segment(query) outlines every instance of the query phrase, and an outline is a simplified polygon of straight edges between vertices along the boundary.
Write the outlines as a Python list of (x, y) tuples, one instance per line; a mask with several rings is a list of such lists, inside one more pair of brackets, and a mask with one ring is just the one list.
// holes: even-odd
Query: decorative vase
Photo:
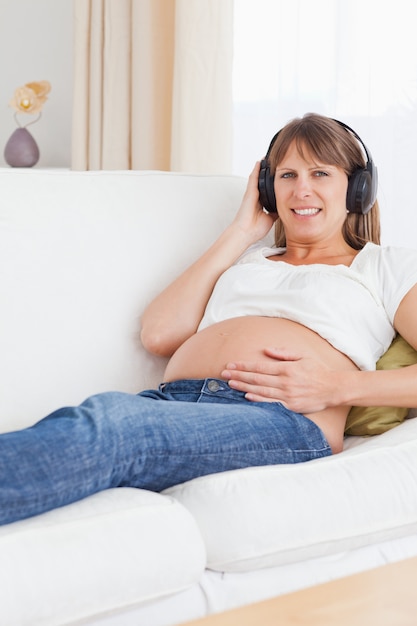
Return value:
[(4, 152), (4, 157), (7, 163), (12, 167), (32, 167), (38, 162), (40, 154), (38, 146), (35, 140), (26, 127), (20, 127), (13, 132), (6, 144)]

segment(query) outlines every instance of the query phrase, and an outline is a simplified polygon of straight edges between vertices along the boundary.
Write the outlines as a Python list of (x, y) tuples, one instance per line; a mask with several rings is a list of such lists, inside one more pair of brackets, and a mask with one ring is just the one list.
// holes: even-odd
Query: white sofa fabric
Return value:
[[(320, 556), (340, 553), (364, 546), (378, 539), (384, 541), (417, 532), (417, 420), (409, 420), (399, 429), (395, 429), (367, 441), (367, 445), (353, 447), (341, 454), (310, 462), (307, 471), (303, 464), (252, 468), (200, 478), (165, 491), (184, 505), (197, 521), (206, 545), (208, 565), (213, 571), (240, 572), (304, 561)], [(218, 506), (221, 510), (221, 516), (213, 513)]]
[(175, 500), (150, 492), (126, 488), (111, 490), (92, 496), (79, 505), (73, 504), (32, 519), (0, 527), (0, 586), (1, 592), (0, 623), (5, 625), (65, 624), (84, 617), (108, 612), (138, 603), (138, 594), (143, 603), (187, 589), (201, 579), (206, 563), (205, 546), (196, 524), (191, 515)]
[[(300, 465), (251, 468), (197, 479), (158, 494), (127, 488), (111, 490), (49, 513), (0, 528), (0, 623), (9, 626), (57, 626), (80, 623), (101, 626), (169, 626), (210, 613), (328, 580), (417, 553), (417, 420), (409, 419), (398, 428), (375, 438), (347, 438), (343, 454)], [(26, 427), (58, 407), (78, 403), (93, 393), (115, 389), (133, 393), (161, 382), (165, 361), (147, 354), (139, 343), (139, 319), (144, 306), (212, 241), (236, 213), (246, 182), (239, 177), (203, 176), (155, 172), (83, 172), (0, 169), (0, 432)]]

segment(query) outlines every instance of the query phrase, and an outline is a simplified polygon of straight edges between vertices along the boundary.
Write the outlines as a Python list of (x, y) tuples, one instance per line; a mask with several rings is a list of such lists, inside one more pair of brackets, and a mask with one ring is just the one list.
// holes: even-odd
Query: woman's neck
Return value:
[(341, 264), (350, 266), (359, 251), (352, 248), (345, 242), (341, 244), (335, 245), (307, 245), (287, 243), (285, 252), (281, 255), (277, 256), (277, 260), (281, 260), (294, 265), (319, 264), (337, 265)]

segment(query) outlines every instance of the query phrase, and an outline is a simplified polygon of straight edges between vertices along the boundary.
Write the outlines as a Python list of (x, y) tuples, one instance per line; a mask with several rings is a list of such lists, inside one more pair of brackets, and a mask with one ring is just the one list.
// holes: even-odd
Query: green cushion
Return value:
[[(345, 430), (345, 435), (354, 435), (365, 436), (380, 434), (402, 423), (408, 414), (409, 409), (405, 408), (385, 407), (352, 407), (348, 415)], [(412, 348), (400, 335), (396, 336), (388, 350), (379, 360), (376, 365), (376, 370), (385, 370), (396, 369), (417, 363), (417, 351)]]

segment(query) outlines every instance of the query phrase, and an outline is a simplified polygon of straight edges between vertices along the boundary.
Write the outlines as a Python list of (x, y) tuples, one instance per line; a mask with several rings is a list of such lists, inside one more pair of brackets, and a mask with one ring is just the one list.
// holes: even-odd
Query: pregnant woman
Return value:
[[(369, 152), (354, 131), (342, 123), (320, 115), (310, 114), (290, 122), (274, 137), (265, 159), (253, 167), (241, 206), (232, 222), (208, 250), (149, 305), (142, 318), (141, 339), (147, 351), (170, 358), (160, 388), (133, 394), (110, 392), (93, 396), (77, 407), (61, 408), (28, 429), (0, 435), (0, 523), (7, 523), (59, 507), (109, 487), (128, 486), (158, 491), (198, 476), (249, 466), (303, 462), (342, 451), (345, 422), (351, 406), (417, 406), (417, 365), (384, 372), (374, 370), (377, 359), (387, 350), (397, 331), (417, 350), (417, 251), (379, 246), (378, 208), (376, 199), (377, 173)], [(275, 222), (276, 245), (272, 248), (261, 242)]]

